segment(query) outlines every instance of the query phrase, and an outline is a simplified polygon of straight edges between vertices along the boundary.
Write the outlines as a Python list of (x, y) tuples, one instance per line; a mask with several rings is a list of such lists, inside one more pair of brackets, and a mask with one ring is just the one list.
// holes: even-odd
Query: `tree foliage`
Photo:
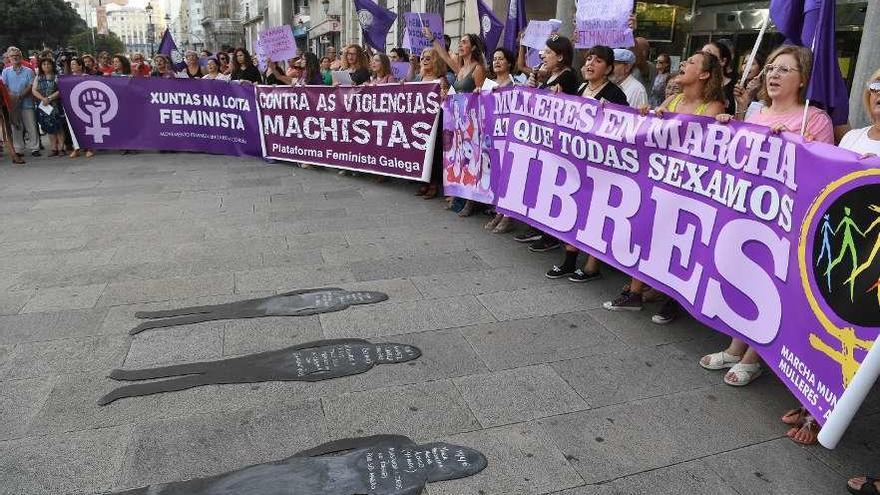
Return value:
[(124, 43), (120, 40), (116, 34), (111, 31), (106, 35), (97, 34), (97, 28), (90, 30), (85, 30), (71, 37), (68, 44), (75, 49), (79, 54), (88, 53), (95, 55), (101, 51), (105, 51), (111, 54), (122, 53), (126, 52)]
[(0, 0), (0, 47), (4, 49), (13, 44), (26, 52), (46, 47), (54, 49), (65, 45), (72, 35), (87, 29), (86, 23), (70, 5), (61, 0)]

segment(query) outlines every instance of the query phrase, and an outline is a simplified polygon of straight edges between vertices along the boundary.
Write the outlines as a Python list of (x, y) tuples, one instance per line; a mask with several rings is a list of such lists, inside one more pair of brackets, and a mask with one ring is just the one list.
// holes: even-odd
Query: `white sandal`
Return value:
[[(762, 368), (760, 363), (746, 364), (736, 363), (724, 377), (724, 383), (733, 386), (737, 386), (739, 387), (748, 385), (762, 374)], [(730, 379), (731, 375), (736, 376), (736, 382)]]
[(704, 365), (702, 357), (698, 363), (704, 368), (710, 370), (718, 370), (730, 368), (737, 364), (741, 360), (741, 356), (732, 355), (722, 351), (704, 356), (709, 358), (709, 363)]

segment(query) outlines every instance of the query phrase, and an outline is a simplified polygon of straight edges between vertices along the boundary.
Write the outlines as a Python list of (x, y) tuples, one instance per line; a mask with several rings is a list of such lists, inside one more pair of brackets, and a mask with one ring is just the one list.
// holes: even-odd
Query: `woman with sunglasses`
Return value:
[(877, 70), (868, 81), (863, 97), (863, 103), (872, 125), (859, 129), (854, 129), (845, 134), (840, 143), (839, 147), (857, 152), (863, 156), (880, 156), (880, 70)]
[[(414, 82), (438, 82), (441, 86), (441, 96), (445, 97), (446, 91), (448, 91), (448, 82), (445, 77), (446, 65), (435, 48), (426, 48), (420, 56), (420, 71), (414, 78)], [(430, 183), (419, 188), (415, 195), (427, 200), (436, 198), (442, 189), (442, 156), (443, 150), (442, 133), (438, 132), (435, 144), (431, 179)]]
[(170, 59), (166, 55), (160, 54), (156, 54), (153, 59), (155, 67), (150, 77), (171, 78), (176, 78), (177, 74), (173, 71)]

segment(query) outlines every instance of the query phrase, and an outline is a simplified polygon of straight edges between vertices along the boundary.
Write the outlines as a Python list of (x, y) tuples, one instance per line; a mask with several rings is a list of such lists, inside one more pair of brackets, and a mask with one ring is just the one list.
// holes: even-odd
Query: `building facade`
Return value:
[(245, 13), (242, 4), (237, 0), (209, 0), (202, 3), (203, 15), (200, 22), (204, 30), (204, 48), (214, 52), (225, 49), (226, 50), (245, 45), (244, 32), (242, 23), (245, 17)]
[(149, 56), (155, 51), (165, 28), (165, 11), (160, 2), (155, 5), (151, 5), (153, 9), (151, 13), (147, 13), (143, 8), (113, 6), (107, 9), (107, 26), (110, 31), (117, 35), (124, 44), (128, 53), (140, 52)]
[(202, 0), (181, 0), (178, 14), (177, 27), (175, 37), (175, 41), (179, 49), (192, 49), (198, 51), (206, 48), (205, 30), (202, 24), (202, 19), (204, 16), (204, 7), (205, 3), (210, 3), (210, 0), (206, 2)]

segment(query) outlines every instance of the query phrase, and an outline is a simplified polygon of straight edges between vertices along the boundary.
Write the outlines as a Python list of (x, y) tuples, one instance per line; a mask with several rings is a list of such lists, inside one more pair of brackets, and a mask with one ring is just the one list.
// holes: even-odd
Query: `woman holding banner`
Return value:
[[(609, 79), (614, 70), (614, 52), (610, 47), (598, 45), (584, 51), (585, 63), (581, 70), (582, 75), (585, 81), (578, 90), (578, 94), (583, 97), (624, 106), (628, 105), (627, 97), (623, 90)], [(561, 265), (555, 265), (544, 275), (548, 278), (555, 279), (566, 277), (572, 282), (580, 283), (592, 281), (601, 278), (598, 259), (590, 255), (583, 269), (577, 268), (577, 259), (579, 252), (576, 247), (566, 244), (564, 248), (565, 256)]]
[[(655, 109), (655, 116), (661, 119), (666, 111), (686, 114), (713, 117), (724, 111), (725, 101), (722, 87), (723, 81), (722, 67), (719, 59), (710, 53), (701, 51), (694, 54), (686, 60), (676, 80), (681, 88), (681, 93), (668, 97), (661, 106)], [(650, 288), (640, 280), (632, 278), (630, 283), (616, 299), (604, 303), (603, 307), (610, 311), (640, 311), (643, 307), (644, 293)], [(678, 303), (669, 297), (658, 313), (651, 318), (655, 324), (666, 324), (672, 322), (677, 316), (680, 309)], [(648, 106), (642, 107), (642, 113), (647, 114)]]
[(202, 78), (204, 74), (199, 63), (199, 56), (194, 50), (187, 50), (185, 53), (185, 68), (177, 74), (179, 78), (188, 78), (192, 79), (197, 78)]
[(349, 73), (353, 83), (356, 87), (370, 81), (369, 62), (366, 53), (363, 48), (355, 44), (348, 44), (344, 50), (344, 60), (346, 69)]
[[(510, 51), (504, 48), (497, 48), (493, 53), (492, 62), (490, 68), (489, 76), (484, 83), (481, 89), (483, 91), (491, 91), (497, 88), (501, 88), (517, 85), (511, 73), (516, 63), (516, 56)], [(502, 234), (511, 231), (514, 227), (513, 219), (497, 212), (492, 219), (483, 227), (495, 234)]]
[[(542, 89), (557, 93), (573, 95), (577, 94), (578, 88), (578, 80), (573, 68), (574, 48), (570, 39), (553, 33), (548, 39), (545, 48), (542, 53), (542, 63), (540, 67), (531, 73), (527, 85), (538, 89)], [(518, 242), (530, 242), (529, 250), (533, 252), (543, 252), (552, 250), (561, 246), (560, 241), (552, 236), (544, 234), (533, 228), (513, 237)]]
[(231, 81), (247, 81), (256, 84), (262, 83), (262, 78), (259, 70), (254, 64), (251, 55), (245, 48), (240, 48), (235, 49), (232, 63), (233, 65), (231, 76)]
[(160, 54), (156, 54), (153, 59), (154, 60), (155, 68), (150, 77), (174, 78), (177, 76), (172, 69), (170, 60), (166, 55)]
[[(790, 131), (799, 132), (809, 139), (834, 144), (833, 129), (830, 117), (823, 111), (814, 107), (805, 108), (806, 94), (812, 63), (812, 54), (808, 48), (798, 46), (786, 45), (775, 50), (769, 57), (765, 68), (765, 84), (757, 96), (767, 105), (749, 117), (746, 122), (770, 127), (775, 132)], [(734, 338), (725, 350), (701, 357), (700, 364), (703, 368), (711, 370), (729, 369), (724, 378), (724, 382), (733, 386), (744, 386), (750, 383), (762, 373), (758, 355), (745, 341)], [(819, 426), (802, 418), (806, 425), (791, 412), (782, 419), (792, 425), (802, 424), (793, 428), (789, 435), (795, 441), (801, 443), (815, 443)], [(742, 118), (744, 113), (741, 109), (739, 115), (721, 114), (715, 118), (722, 123), (726, 123), (735, 118)], [(807, 114), (806, 125), (801, 127), (805, 110)]]
[(131, 69), (131, 65), (129, 59), (122, 54), (117, 54), (112, 57), (112, 72), (110, 75), (113, 77), (130, 77), (132, 74)]
[(725, 44), (717, 41), (713, 41), (706, 44), (701, 50), (712, 54), (720, 60), (724, 77), (722, 85), (725, 99), (725, 111), (732, 114), (736, 111), (734, 89), (736, 75), (732, 68), (733, 60), (732, 50)]
[(201, 78), (205, 79), (223, 81), (228, 81), (230, 76), (221, 72), (220, 68), (220, 64), (216, 58), (209, 58), (206, 67), (206, 74)]
[[(445, 76), (446, 66), (436, 48), (428, 48), (423, 51), (420, 60), (420, 73), (413, 79), (417, 82), (438, 82), (441, 86), (441, 96), (445, 97), (448, 88)], [(437, 197), (442, 187), (443, 159), (443, 152), (442, 133), (438, 132), (435, 144), (431, 180), (429, 184), (421, 186), (416, 193), (416, 196), (421, 196), (427, 200)]]
[(377, 53), (371, 58), (370, 67), (371, 75), (370, 84), (385, 84), (395, 82), (394, 78), (391, 73), (390, 57), (383, 53)]

